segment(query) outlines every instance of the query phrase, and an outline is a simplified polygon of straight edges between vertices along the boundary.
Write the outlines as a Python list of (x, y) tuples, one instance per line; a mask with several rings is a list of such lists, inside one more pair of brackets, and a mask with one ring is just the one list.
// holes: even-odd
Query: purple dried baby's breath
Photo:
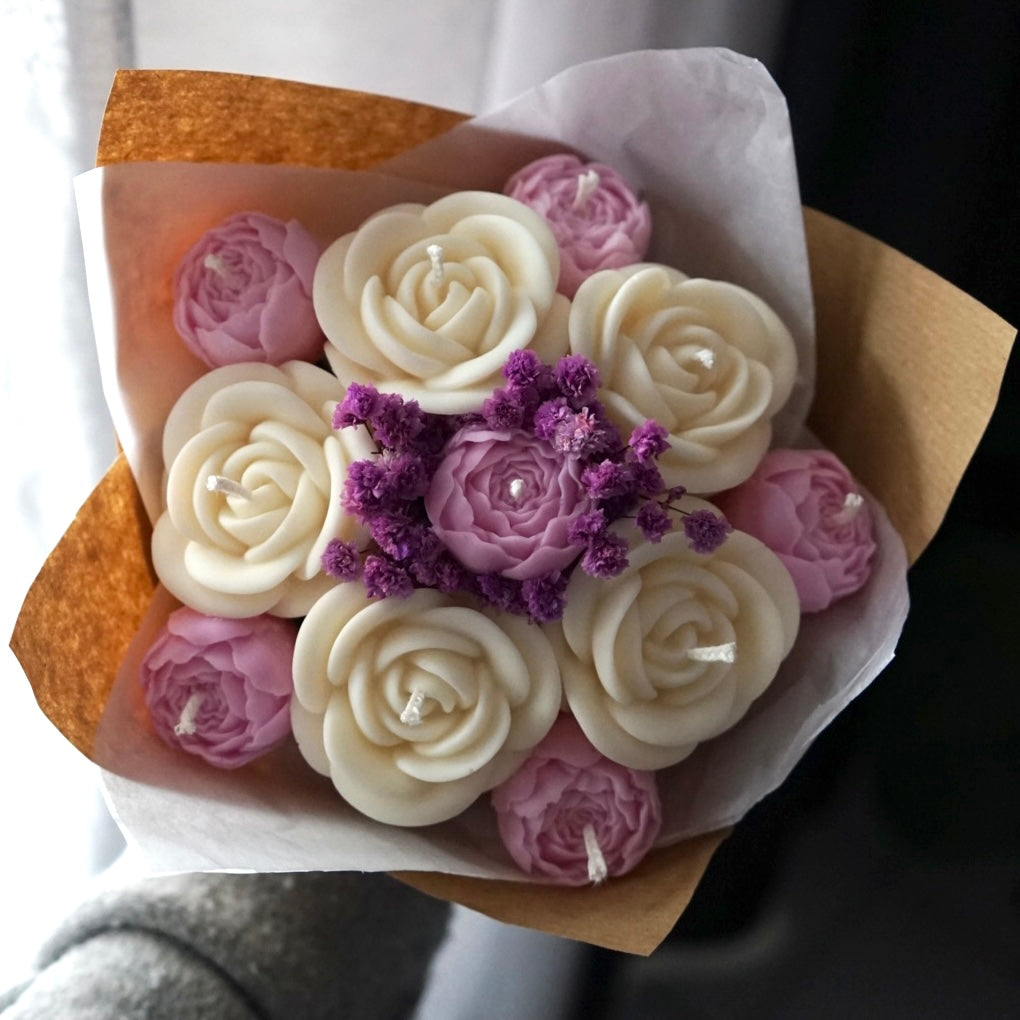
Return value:
[(607, 520), (603, 509), (597, 509), (577, 516), (571, 521), (568, 530), (568, 540), (571, 544), (581, 546), (587, 544), (590, 539), (603, 533), (607, 526)]
[(480, 594), (489, 606), (498, 610), (524, 615), (527, 609), (522, 593), (522, 582), (496, 574), (478, 574), (476, 578), (477, 587)]
[(616, 576), (628, 566), (628, 545), (626, 540), (621, 536), (611, 532), (607, 532), (590, 539), (587, 549), (581, 560), (581, 568), (591, 576), (601, 579), (608, 579)]
[(638, 462), (644, 464), (653, 460), (669, 448), (668, 433), (655, 419), (650, 419), (633, 430), (628, 444)]
[(642, 505), (636, 516), (636, 523), (648, 541), (657, 543), (673, 528), (673, 520), (669, 513), (657, 502), (649, 501)]
[(385, 598), (390, 597), (408, 597), (414, 589), (414, 583), (408, 571), (398, 564), (383, 556), (370, 555), (366, 557), (363, 574), (366, 593), (371, 597)]
[(375, 460), (366, 459), (350, 463), (345, 481), (341, 504), (345, 511), (366, 523), (372, 515), (385, 509), (383, 499), (385, 468)]
[(482, 414), (488, 427), (495, 430), (513, 430), (518, 429), (523, 425), (525, 415), (524, 400), (520, 392), (510, 388), (495, 390), (490, 398), (485, 401), (482, 406)]
[(522, 583), (522, 595), (529, 615), (532, 620), (539, 623), (550, 622), (561, 619), (566, 605), (566, 590), (568, 578), (557, 570), (548, 574), (526, 580)]
[(600, 374), (596, 365), (582, 355), (567, 355), (559, 359), (554, 370), (555, 380), (562, 395), (568, 399), (576, 409), (595, 398), (600, 382)]
[(731, 525), (723, 518), (708, 510), (701, 509), (686, 514), (683, 522), (684, 532), (692, 549), (696, 552), (706, 554), (714, 552), (725, 540), (728, 534), (733, 530)]
[(339, 539), (332, 539), (327, 545), (321, 557), (321, 564), (325, 573), (334, 578), (341, 581), (351, 581), (360, 576), (362, 569), (359, 550), (352, 544)]
[(351, 383), (347, 388), (344, 399), (338, 404), (334, 411), (332, 423), (334, 430), (363, 424), (369, 421), (379, 408), (380, 395), (374, 386)]
[(610, 460), (604, 460), (596, 465), (590, 465), (582, 472), (581, 481), (590, 497), (594, 499), (608, 499), (615, 496), (630, 495), (634, 489), (634, 481), (628, 467)]
[(627, 466), (632, 480), (631, 491), (640, 496), (648, 498), (660, 495), (664, 488), (664, 481), (658, 468), (652, 460), (646, 463), (631, 463)]
[(389, 450), (403, 450), (413, 442), (425, 426), (425, 416), (416, 400), (406, 401), (397, 394), (380, 394), (379, 405), (369, 420), (369, 424), (376, 442)]

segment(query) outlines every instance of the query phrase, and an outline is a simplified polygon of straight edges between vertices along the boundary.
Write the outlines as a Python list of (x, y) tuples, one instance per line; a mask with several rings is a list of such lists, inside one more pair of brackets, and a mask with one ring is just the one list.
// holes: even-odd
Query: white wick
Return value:
[(608, 876), (608, 869), (602, 852), (591, 824), (586, 824), (583, 828), (583, 838), (588, 860), (588, 877), (591, 882), (597, 884), (603, 882)]
[(524, 480), (520, 478), (515, 478), (509, 483), (508, 490), (511, 501), (515, 504), (519, 502), (523, 494), (525, 486)]
[(687, 655), (690, 660), (703, 662), (717, 662), (732, 663), (736, 661), (736, 643), (731, 641), (720, 645), (695, 647), (688, 650)]
[(203, 695), (197, 692), (191, 694), (182, 711), (178, 722), (174, 727), (174, 733), (178, 736), (194, 734), (196, 730), (195, 719), (203, 701)]
[(858, 493), (854, 492), (846, 493), (842, 509), (831, 516), (832, 523), (839, 526), (849, 523), (856, 517), (863, 504), (863, 497)]
[(432, 267), (432, 279), (436, 285), (441, 285), (444, 281), (445, 276), (443, 258), (444, 253), (441, 245), (433, 243), (427, 246), (426, 251)]
[(203, 260), (204, 267), (213, 271), (218, 275), (223, 276), (227, 274), (228, 270), (228, 266), (222, 257), (213, 253), (208, 253)]
[(209, 475), (206, 481), (206, 487), (208, 491), (237, 496), (249, 501), (253, 500), (253, 493), (248, 489), (237, 482), (223, 476), (217, 475)]
[(399, 717), (401, 722), (406, 725), (415, 726), (420, 725), (422, 721), (421, 711), (425, 698), (425, 694), (421, 690), (415, 689), (412, 693), (408, 701), (406, 706)]
[(694, 353), (693, 358), (710, 370), (715, 366), (715, 353), (709, 348), (700, 348)]
[(591, 169), (578, 176), (575, 196), (572, 205), (572, 210), (580, 210), (585, 207), (591, 195), (598, 189), (600, 182), (600, 177), (597, 171)]

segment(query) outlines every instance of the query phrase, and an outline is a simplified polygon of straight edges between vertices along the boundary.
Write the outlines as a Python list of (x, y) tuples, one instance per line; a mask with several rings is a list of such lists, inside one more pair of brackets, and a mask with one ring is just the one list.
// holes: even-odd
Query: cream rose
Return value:
[(793, 338), (775, 313), (759, 297), (731, 283), (691, 278), (667, 266), (644, 264), (596, 273), (580, 286), (571, 308), (569, 323), (570, 349), (598, 364), (603, 379), (599, 394), (610, 416), (624, 433), (652, 418), (668, 431), (670, 447), (657, 461), (667, 485), (683, 485), (691, 492), (708, 494), (737, 485), (750, 475), (771, 441), (771, 418), (787, 401), (795, 381), (797, 361)]
[(362, 526), (341, 511), (340, 499), (348, 464), (372, 454), (375, 446), (364, 429), (333, 430), (330, 416), (345, 392), (333, 375), (297, 360), (278, 367), (252, 363), (221, 367), (203, 376), (184, 392), (168, 417), (163, 436), (164, 461), (167, 466), (166, 508), (154, 528), (152, 551), (155, 570), (166, 587), (185, 604), (207, 615), (242, 617), (268, 612), (278, 616), (301, 616), (334, 581), (321, 571), (320, 557), (330, 539), (361, 540)]
[(530, 347), (549, 364), (566, 352), (567, 299), (555, 293), (560, 261), (555, 238), (542, 217), (521, 203), (501, 195), (484, 192), (456, 192), (428, 206), (405, 204), (384, 210), (332, 244), (320, 259), (312, 286), (315, 311), (328, 340), (324, 353), (342, 381), (364, 383), (417, 400), (425, 411), (455, 415), (476, 409), (502, 382), (501, 371), (511, 351)]
[(689, 755), (698, 743), (718, 735), (735, 724), (772, 681), (797, 634), (800, 615), (796, 591), (786, 568), (766, 546), (742, 532), (732, 532), (714, 554), (693, 553), (683, 533), (671, 532), (657, 544), (634, 544), (629, 554), (630, 566), (615, 578), (601, 581), (576, 571), (567, 590), (567, 606), (561, 623), (545, 627), (559, 653), (566, 701), (591, 743), (605, 756), (630, 768), (650, 770), (668, 767)]
[(518, 617), (485, 613), (432, 589), (419, 589), (407, 598), (369, 599), (357, 585), (341, 585), (326, 594), (312, 609), (300, 628), (294, 659), (295, 695), (292, 701), (292, 726), (300, 748), (311, 767), (330, 777), (341, 796), (362, 813), (384, 823), (406, 826), (427, 825), (453, 817), (512, 774), (553, 725), (561, 703), (560, 673), (550, 645), (539, 630)]

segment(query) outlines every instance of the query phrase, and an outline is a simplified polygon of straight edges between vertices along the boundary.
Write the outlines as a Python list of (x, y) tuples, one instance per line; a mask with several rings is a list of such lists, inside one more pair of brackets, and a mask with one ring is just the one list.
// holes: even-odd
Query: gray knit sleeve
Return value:
[(432, 957), (445, 932), (450, 905), (425, 896), (382, 874), (309, 873), (296, 875), (228, 875), (192, 874), (151, 880), (95, 898), (76, 911), (42, 948), (35, 978), (12, 996), (0, 1020), (115, 1020), (170, 1020), (207, 1017), (211, 1020), (313, 1020), (342, 1017), (352, 1020), (395, 1020), (413, 1013)]

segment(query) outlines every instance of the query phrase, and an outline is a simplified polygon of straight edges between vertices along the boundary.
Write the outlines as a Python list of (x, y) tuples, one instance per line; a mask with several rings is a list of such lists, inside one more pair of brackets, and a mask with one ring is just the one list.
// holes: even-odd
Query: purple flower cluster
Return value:
[[(598, 401), (599, 368), (581, 355), (569, 355), (548, 367), (530, 349), (512, 352), (502, 370), (507, 385), (495, 390), (476, 413), (449, 417), (424, 413), (416, 402), (352, 382), (333, 416), (334, 428), (367, 426), (378, 446), (378, 455), (350, 465), (342, 498), (343, 508), (370, 528), (372, 549), (362, 551), (335, 539), (322, 556), (323, 570), (342, 582), (361, 578), (370, 597), (406, 596), (417, 586), (468, 593), (493, 608), (545, 622), (562, 618), (569, 575), (576, 565), (592, 576), (605, 579), (618, 575), (628, 566), (628, 542), (609, 526), (620, 517), (631, 516), (648, 542), (658, 542), (673, 526), (672, 510), (684, 516), (684, 531), (695, 551), (712, 552), (725, 538), (729, 525), (708, 511), (685, 512), (672, 504), (685, 494), (681, 487), (666, 489), (655, 461), (668, 447), (668, 432), (654, 420), (635, 428), (626, 444)], [(568, 567), (523, 580), (469, 570), (450, 553), (434, 530), (425, 508), (425, 497), (448, 440), (459, 430), (474, 428), (529, 433), (577, 466), (589, 503), (570, 523), (567, 539), (578, 548), (578, 560)]]

